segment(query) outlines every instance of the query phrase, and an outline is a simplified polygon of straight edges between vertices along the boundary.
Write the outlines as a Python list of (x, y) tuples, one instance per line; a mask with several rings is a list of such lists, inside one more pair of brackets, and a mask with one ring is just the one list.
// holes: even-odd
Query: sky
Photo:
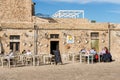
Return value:
[(59, 10), (84, 10), (85, 18), (87, 18), (89, 20), (96, 20), (96, 22), (103, 22), (107, 23), (105, 22), (116, 23), (120, 23), (120, 0), (31, 0), (36, 3), (35, 8), (35, 14), (40, 13), (47, 15), (53, 16), (52, 15)]

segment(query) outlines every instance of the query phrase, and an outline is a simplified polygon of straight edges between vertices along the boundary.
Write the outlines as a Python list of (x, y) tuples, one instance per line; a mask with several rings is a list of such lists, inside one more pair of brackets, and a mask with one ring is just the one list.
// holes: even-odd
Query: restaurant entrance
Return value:
[(20, 49), (20, 42), (10, 42), (10, 49), (14, 51), (19, 51)]
[(51, 41), (50, 44), (50, 54), (53, 54), (53, 50), (59, 49), (59, 41)]

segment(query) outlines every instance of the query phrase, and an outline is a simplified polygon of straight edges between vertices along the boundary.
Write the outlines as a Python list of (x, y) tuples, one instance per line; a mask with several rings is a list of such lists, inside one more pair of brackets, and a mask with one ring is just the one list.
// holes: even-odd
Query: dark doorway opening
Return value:
[(50, 54), (54, 55), (53, 54), (53, 50), (59, 49), (59, 41), (51, 41), (50, 44)]
[(10, 42), (10, 49), (14, 51), (19, 51), (20, 49), (20, 42)]

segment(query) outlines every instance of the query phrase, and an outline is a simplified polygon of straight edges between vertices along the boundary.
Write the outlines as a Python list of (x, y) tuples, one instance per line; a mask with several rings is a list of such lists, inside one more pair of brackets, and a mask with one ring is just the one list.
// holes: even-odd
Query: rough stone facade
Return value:
[(12, 23), (17, 22), (15, 23), (22, 22), (31, 22), (32, 18), (32, 5), (31, 7), (32, 3), (31, 0), (0, 0), (0, 21), (3, 22), (8, 22)]
[[(92, 23), (87, 19), (74, 19), (70, 18), (66, 19), (58, 18), (50, 19), (37, 18), (39, 17), (32, 16), (32, 1), (30, 0), (0, 0), (0, 28), (0, 40), (3, 46), (4, 52), (7, 53), (9, 52), (10, 48), (17, 50), (21, 53), (24, 49), (27, 50), (29, 49), (34, 53), (36, 49), (37, 53), (37, 54), (44, 53), (50, 54), (51, 53), (51, 49), (55, 46), (55, 47), (59, 47), (61, 54), (66, 53), (77, 53), (84, 47), (89, 48), (89, 50), (92, 46), (92, 43), (96, 43), (94, 42), (97, 41), (97, 51), (99, 52), (105, 46), (107, 46), (110, 50), (112, 54), (114, 59), (119, 60), (120, 56), (120, 49), (119, 51), (120, 43), (120, 26), (119, 24), (99, 23)], [(71, 36), (74, 38), (74, 42), (72, 43), (67, 43), (67, 36)], [(92, 33), (98, 33), (98, 35), (96, 38), (95, 35), (92, 39)], [(55, 44), (55, 45), (52, 44), (56, 43)], [(57, 37), (54, 36), (56, 35)], [(15, 47), (18, 46), (17, 48)], [(17, 35), (17, 39), (16, 37)]]
[(113, 58), (115, 58), (115, 59), (120, 61), (120, 49), (119, 51), (120, 45), (120, 24), (114, 24), (116, 25), (111, 25), (110, 38), (110, 45), (111, 53), (113, 54)]

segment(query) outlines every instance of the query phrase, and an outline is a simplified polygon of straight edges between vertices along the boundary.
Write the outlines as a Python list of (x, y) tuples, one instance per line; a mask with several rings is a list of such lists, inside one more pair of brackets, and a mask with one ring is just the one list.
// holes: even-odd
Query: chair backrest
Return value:
[(81, 54), (85, 54), (85, 52), (81, 52)]

